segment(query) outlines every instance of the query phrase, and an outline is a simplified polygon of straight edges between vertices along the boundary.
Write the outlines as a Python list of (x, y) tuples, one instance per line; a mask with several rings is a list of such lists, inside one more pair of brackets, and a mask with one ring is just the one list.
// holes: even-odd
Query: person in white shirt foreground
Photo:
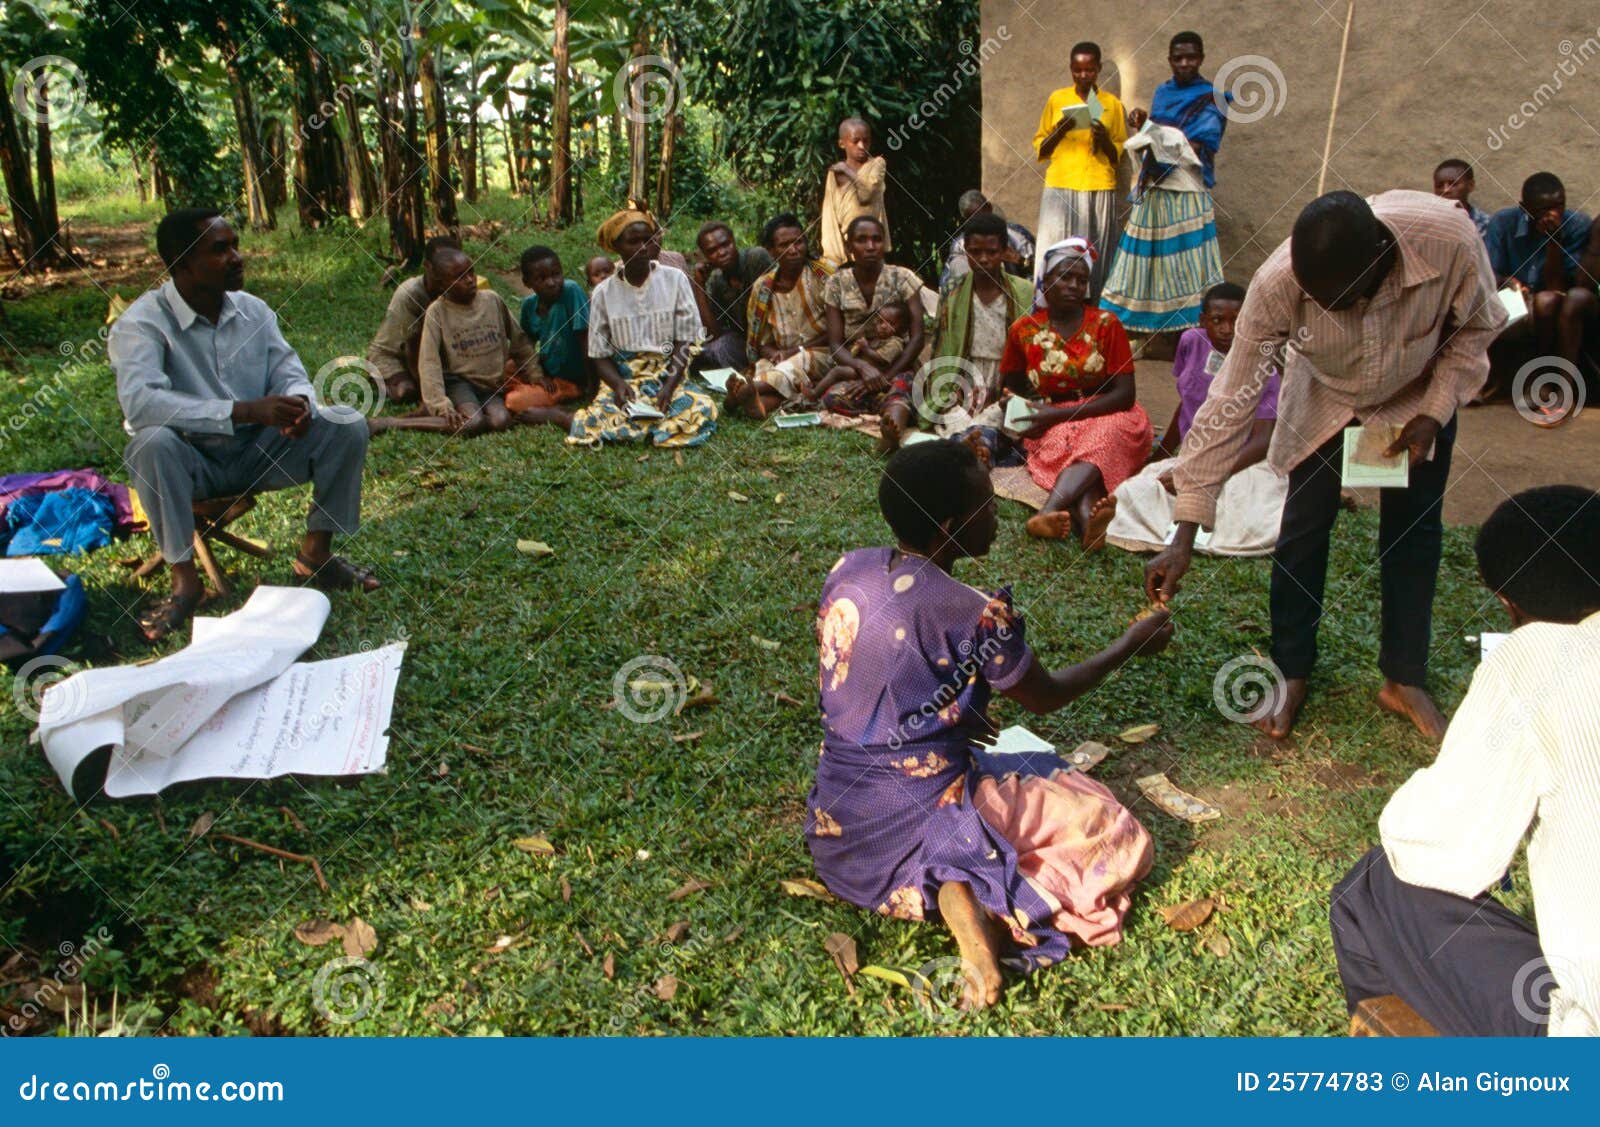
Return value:
[[(1332, 892), (1332, 938), (1349, 1009), (1368, 997), (1396, 994), (1445, 1035), (1600, 1035), (1600, 692), (1600, 494), (1577, 486), (1557, 485), (1528, 490), (1502, 503), (1480, 530), (1475, 547), (1482, 579), (1509, 612), (1514, 630), (1479, 667), (1432, 766), (1417, 771), (1392, 797), (1378, 822), (1382, 845), (1368, 853)], [(1528, 869), (1538, 929), (1485, 893), (1504, 878), (1529, 827)]]

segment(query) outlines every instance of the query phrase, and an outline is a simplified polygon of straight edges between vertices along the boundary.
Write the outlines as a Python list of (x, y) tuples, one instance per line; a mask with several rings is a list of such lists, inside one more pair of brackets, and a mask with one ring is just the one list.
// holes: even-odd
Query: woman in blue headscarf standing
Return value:
[(1173, 77), (1156, 89), (1149, 113), (1134, 109), (1131, 118), (1136, 129), (1148, 122), (1181, 130), (1196, 160), (1173, 164), (1163, 163), (1145, 148), (1135, 203), (1122, 237), (1099, 304), (1132, 332), (1146, 333), (1178, 331), (1199, 325), (1203, 292), (1223, 280), (1211, 192), (1215, 184), (1214, 161), (1226, 124), (1226, 105), (1230, 98), (1199, 73), (1205, 56), (1200, 35), (1184, 30), (1171, 39), (1168, 58)]

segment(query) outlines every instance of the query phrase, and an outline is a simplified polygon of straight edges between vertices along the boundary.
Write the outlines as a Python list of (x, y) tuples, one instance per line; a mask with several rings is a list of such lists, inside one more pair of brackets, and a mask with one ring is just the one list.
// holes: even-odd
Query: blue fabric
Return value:
[(1571, 284), (1589, 239), (1592, 219), (1582, 211), (1567, 211), (1554, 236), (1547, 236), (1536, 230), (1530, 217), (1519, 205), (1498, 210), (1491, 218), (1484, 236), (1492, 266), (1497, 278), (1515, 277), (1536, 292), (1542, 289), (1545, 248), (1551, 237), (1562, 246), (1562, 261)]
[(540, 315), (538, 296), (530, 295), (521, 303), (519, 320), (524, 331), (537, 347), (544, 372), (548, 377), (564, 379), (581, 388), (586, 386), (584, 354), (577, 344), (576, 333), (588, 331), (589, 302), (581, 287), (569, 279), (564, 281), (561, 293), (546, 315)]
[[(1170, 79), (1157, 88), (1152, 100), (1149, 118), (1156, 123), (1179, 128), (1192, 143), (1201, 161), (1204, 186), (1209, 189), (1215, 187), (1214, 158), (1221, 143), (1226, 124), (1226, 118), (1216, 102), (1217, 89), (1206, 79), (1199, 77), (1182, 87), (1174, 79)], [(1152, 161), (1157, 171), (1156, 184), (1170, 172), (1173, 166)], [(1221, 92), (1224, 102), (1232, 102), (1232, 94)]]
[(74, 554), (104, 547), (110, 543), (115, 509), (109, 498), (86, 489), (68, 489), (54, 493), (26, 496), (14, 501), (7, 510), (6, 517), (10, 537), (5, 553), (12, 557), (51, 554)]
[(59, 594), (55, 610), (40, 630), (38, 635), (45, 640), (37, 649), (39, 654), (55, 653), (71, 641), (87, 617), (88, 603), (86, 592), (81, 578), (75, 575), (69, 575), (64, 578), (64, 588)]

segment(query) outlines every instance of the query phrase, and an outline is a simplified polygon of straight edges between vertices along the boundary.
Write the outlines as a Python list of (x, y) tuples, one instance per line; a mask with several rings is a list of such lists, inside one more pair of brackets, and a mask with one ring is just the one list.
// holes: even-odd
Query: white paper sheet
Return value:
[[(150, 665), (87, 670), (50, 687), (44, 695), (37, 733), (47, 758), (70, 792), (76, 768), (97, 749), (111, 747), (106, 789), (112, 797), (155, 793), (170, 782), (205, 777), (262, 778), (284, 773), (345, 774), (381, 769), (385, 746), (384, 734), (402, 647), (292, 667), (295, 659), (317, 640), (331, 608), (325, 594), (306, 588), (260, 587), (240, 610), (222, 619), (195, 619), (191, 645)], [(352, 744), (351, 725), (363, 734)]]
[(64, 583), (43, 561), (36, 557), (0, 558), (0, 594), (18, 594), (57, 591), (64, 588)]
[(1508, 328), (1526, 318), (1529, 314), (1528, 306), (1520, 291), (1512, 288), (1497, 290), (1497, 296), (1509, 316), (1505, 327)]
[(996, 754), (1020, 754), (1044, 752), (1054, 753), (1054, 746), (1021, 725), (1012, 725), (997, 733), (996, 742), (983, 750)]
[(1493, 651), (1511, 635), (1507, 633), (1485, 632), (1479, 636), (1480, 650), (1480, 660), (1487, 660)]
[(728, 380), (739, 373), (732, 368), (701, 369), (696, 375), (709, 389), (718, 394), (726, 395)]
[(1127, 152), (1137, 153), (1149, 148), (1153, 157), (1163, 164), (1198, 168), (1202, 166), (1182, 130), (1175, 127), (1147, 121), (1144, 127), (1126, 140), (1124, 147)]

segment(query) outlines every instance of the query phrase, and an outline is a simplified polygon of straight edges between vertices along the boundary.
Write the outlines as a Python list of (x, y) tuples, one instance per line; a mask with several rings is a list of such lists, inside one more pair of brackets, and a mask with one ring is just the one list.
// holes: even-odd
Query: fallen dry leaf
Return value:
[(538, 856), (551, 856), (555, 854), (556, 850), (552, 843), (543, 835), (533, 835), (514, 839), (512, 843), (514, 847), (528, 854)]
[(737, 941), (745, 931), (744, 927), (741, 925), (735, 927), (722, 937), (721, 941), (725, 944), (731, 944)]
[(359, 917), (355, 917), (344, 929), (342, 944), (346, 954), (354, 958), (364, 958), (373, 952), (378, 947), (378, 938), (374, 929)]
[(1203, 944), (1215, 957), (1226, 958), (1231, 954), (1231, 942), (1226, 935), (1219, 931), (1213, 931), (1204, 938)]
[(804, 702), (797, 699), (782, 691), (778, 691), (773, 694), (775, 702), (795, 707), (805, 707)]
[(824, 947), (832, 957), (835, 964), (848, 981), (860, 968), (856, 944), (852, 937), (842, 932), (829, 933), (824, 942)]
[(705, 730), (695, 730), (689, 732), (676, 734), (671, 737), (674, 743), (684, 743), (693, 741), (702, 738), (705, 734)]
[(750, 640), (757, 645), (768, 651), (776, 651), (782, 647), (780, 642), (755, 635), (751, 635)]
[(696, 879), (692, 879), (668, 894), (666, 899), (670, 902), (676, 902), (696, 893), (707, 890), (712, 887), (709, 883)]
[(1131, 1008), (1131, 1004), (1127, 1003), (1095, 1003), (1095, 1009), (1105, 1012), (1122, 1012)]
[(213, 826), (215, 819), (215, 815), (208, 811), (201, 814), (191, 826), (188, 836), (192, 839), (204, 836)]
[(1120, 733), (1118, 738), (1124, 742), (1135, 744), (1145, 742), (1161, 731), (1158, 724), (1150, 723), (1129, 728)]
[(516, 541), (517, 551), (523, 554), (539, 558), (555, 554), (555, 550), (547, 543), (541, 541), (520, 539)]
[(813, 879), (807, 878), (798, 879), (781, 879), (779, 883), (781, 888), (791, 895), (813, 898), (826, 901), (831, 901), (835, 899), (825, 886)]
[(602, 970), (604, 977), (608, 980), (614, 979), (615, 975), (615, 966), (614, 955), (609, 952), (604, 957), (602, 963)]
[(690, 931), (690, 924), (686, 921), (677, 921), (670, 925), (663, 934), (664, 943), (675, 944), (682, 942), (688, 935)]
[(294, 937), (304, 944), (314, 947), (320, 947), (335, 939), (343, 938), (345, 931), (344, 926), (324, 918), (315, 918), (297, 925), (293, 930)]
[(1167, 925), (1175, 930), (1188, 931), (1195, 929), (1208, 920), (1215, 910), (1215, 902), (1209, 898), (1203, 898), (1182, 903), (1177, 905), (1162, 907), (1158, 909)]
[(773, 503), (779, 505), (783, 504), (786, 498), (786, 493), (780, 492), (774, 496)]
[(685, 464), (684, 458), (681, 451), (674, 451), (674, 461), (675, 465), (681, 466)]
[(737, 491), (730, 490), (726, 493), (729, 498), (737, 503), (748, 503), (749, 497)]
[(564, 903), (570, 902), (572, 895), (572, 889), (567, 878), (564, 875), (561, 879), (561, 896)]
[(697, 693), (686, 698), (676, 709), (675, 715), (694, 708), (707, 706), (717, 703), (719, 698), (708, 684)]
[(496, 954), (502, 953), (511, 947), (515, 941), (514, 936), (502, 934), (490, 945), (486, 949), (489, 953)]
[(654, 986), (654, 992), (661, 1001), (671, 1001), (676, 995), (679, 984), (675, 976), (668, 974), (658, 979)]
[(778, 475), (769, 469), (764, 469), (760, 471), (760, 476), (769, 480), (775, 481), (779, 480)]

